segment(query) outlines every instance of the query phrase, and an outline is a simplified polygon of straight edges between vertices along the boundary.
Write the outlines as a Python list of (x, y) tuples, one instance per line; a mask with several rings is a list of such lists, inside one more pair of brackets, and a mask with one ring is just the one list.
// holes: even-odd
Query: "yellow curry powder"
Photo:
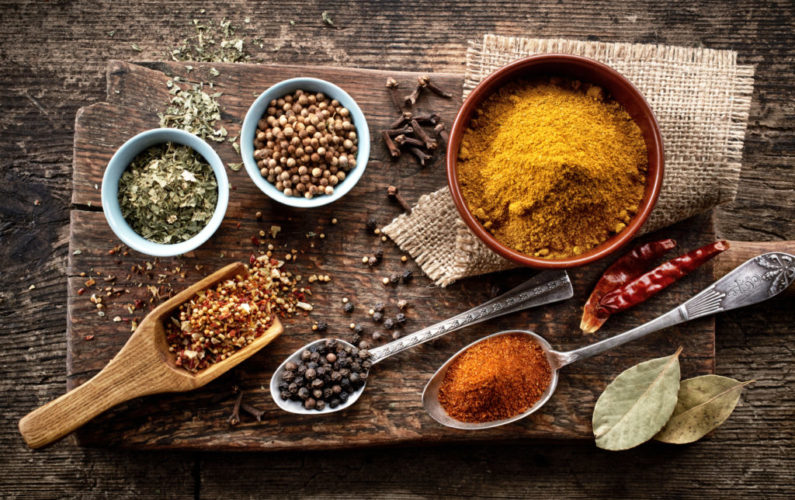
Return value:
[(646, 146), (640, 129), (619, 103), (605, 98), (602, 88), (578, 82), (555, 78), (544, 81), (512, 82), (489, 97), (480, 105), (463, 136), (459, 153), (459, 180), (464, 198), (470, 210), (486, 229), (505, 245), (527, 255), (555, 259), (570, 257), (588, 251), (624, 229), (637, 210), (643, 196), (648, 162)]

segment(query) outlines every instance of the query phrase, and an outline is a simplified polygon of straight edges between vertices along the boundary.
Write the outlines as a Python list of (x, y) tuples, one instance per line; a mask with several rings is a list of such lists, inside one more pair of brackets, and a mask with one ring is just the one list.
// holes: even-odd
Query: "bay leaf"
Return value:
[(673, 444), (685, 444), (694, 442), (722, 424), (732, 413), (738, 402), (743, 387), (751, 382), (741, 382), (731, 378), (715, 375), (705, 375), (681, 381), (678, 395), (678, 401), (671, 417), (664, 427), (654, 438), (660, 441)]
[(619, 374), (606, 388), (597, 401), (592, 418), (593, 430), (597, 447), (609, 450), (623, 450), (631, 448), (651, 439), (663, 428), (676, 407), (680, 376), (679, 356), (681, 348), (673, 355), (647, 361), (634, 366)]

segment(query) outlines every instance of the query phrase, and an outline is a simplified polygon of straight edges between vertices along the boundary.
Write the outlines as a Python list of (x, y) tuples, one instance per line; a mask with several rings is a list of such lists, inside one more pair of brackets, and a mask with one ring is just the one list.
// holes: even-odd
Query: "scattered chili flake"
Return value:
[(85, 335), (84, 338), (84, 340), (89, 341), (93, 340), (96, 337), (93, 335)]

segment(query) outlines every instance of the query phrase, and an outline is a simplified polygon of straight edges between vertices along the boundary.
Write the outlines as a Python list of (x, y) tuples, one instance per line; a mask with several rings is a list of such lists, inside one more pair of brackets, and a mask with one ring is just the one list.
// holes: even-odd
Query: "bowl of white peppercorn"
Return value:
[(256, 99), (247, 112), (241, 131), (241, 155), (247, 172), (253, 181), (268, 197), (285, 205), (307, 208), (322, 206), (336, 201), (352, 189), (364, 173), (369, 155), (370, 143), (369, 130), (363, 113), (351, 96), (339, 87), (329, 82), (313, 78), (295, 78), (283, 81), (269, 88)]

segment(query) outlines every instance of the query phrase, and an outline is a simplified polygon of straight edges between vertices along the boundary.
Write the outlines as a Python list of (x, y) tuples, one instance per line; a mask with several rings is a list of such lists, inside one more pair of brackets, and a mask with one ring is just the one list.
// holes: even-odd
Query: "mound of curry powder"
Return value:
[(505, 245), (524, 254), (553, 259), (572, 257), (587, 251), (623, 230), (636, 212), (644, 194), (648, 157), (641, 130), (619, 103), (606, 98), (601, 88), (576, 81), (553, 78), (549, 80), (513, 82), (503, 87), (489, 97), (480, 105), (463, 136), (459, 152), (458, 178), (464, 199), (470, 210), (485, 228)]

